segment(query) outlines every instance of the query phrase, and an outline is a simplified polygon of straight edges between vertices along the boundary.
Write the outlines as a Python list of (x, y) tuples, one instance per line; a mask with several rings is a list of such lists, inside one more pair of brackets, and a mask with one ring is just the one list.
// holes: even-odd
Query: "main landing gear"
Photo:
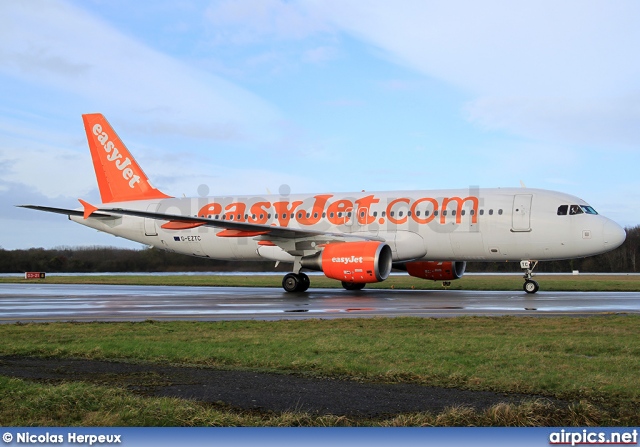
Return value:
[(525, 270), (524, 278), (525, 280), (523, 287), (524, 291), (531, 294), (536, 293), (539, 289), (539, 285), (536, 281), (532, 279), (533, 274), (533, 270), (537, 265), (538, 261), (521, 261), (521, 268)]
[(344, 289), (351, 291), (356, 291), (361, 290), (365, 287), (365, 283), (354, 283), (342, 281), (341, 283)]
[(310, 280), (308, 276), (304, 273), (290, 273), (285, 275), (282, 281), (282, 286), (286, 292), (305, 292), (309, 288), (310, 284)]
[[(289, 273), (283, 277), (282, 284), (283, 289), (288, 292), (298, 292), (296, 293), (304, 292), (310, 287), (310, 280), (307, 274), (300, 272), (302, 273)], [(365, 287), (365, 283), (352, 283), (343, 281), (342, 285), (346, 290), (353, 291), (361, 290)]]

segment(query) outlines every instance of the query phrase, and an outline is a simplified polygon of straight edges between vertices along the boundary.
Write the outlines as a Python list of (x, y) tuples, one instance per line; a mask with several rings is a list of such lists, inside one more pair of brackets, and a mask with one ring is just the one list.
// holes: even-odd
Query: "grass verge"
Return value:
[[(367, 381), (408, 382), (437, 386), (543, 395), (577, 403), (567, 408), (551, 408), (540, 402), (517, 406), (502, 406), (480, 413), (465, 408), (453, 409), (441, 415), (402, 415), (393, 419), (374, 422), (380, 425), (640, 425), (640, 346), (637, 342), (638, 316), (612, 315), (583, 318), (465, 317), (450, 319), (394, 318), (259, 322), (255, 321), (210, 322), (65, 323), (0, 325), (0, 354), (5, 355), (74, 357), (260, 370)], [(286, 423), (280, 418), (286, 415), (242, 415), (225, 413), (222, 425), (348, 425), (366, 422), (288, 414)], [(151, 405), (160, 425), (217, 425), (211, 415), (191, 421), (190, 416), (164, 415), (163, 405), (179, 406), (150, 398), (133, 406)], [(52, 394), (110, 392), (118, 399), (135, 398), (121, 391), (79, 384), (48, 386)], [(111, 422), (103, 422), (103, 412), (114, 415), (115, 410), (100, 408), (87, 411), (96, 413), (96, 422), (78, 421), (84, 425), (149, 425), (143, 414), (129, 420), (122, 416)], [(4, 380), (1, 384), (3, 414), (0, 424), (13, 426), (10, 409), (18, 405), (9, 393), (18, 383)], [(53, 425), (71, 425), (66, 415), (50, 416)], [(205, 407), (186, 401), (183, 405), (203, 413)], [(17, 425), (25, 425), (30, 419), (41, 421), (43, 416), (31, 415)], [(26, 397), (27, 406), (37, 408), (36, 397)], [(36, 385), (23, 383), (20, 387), (28, 388)]]
[(437, 415), (426, 413), (405, 414), (382, 420), (357, 420), (342, 416), (318, 416), (293, 412), (275, 413), (235, 412), (188, 400), (169, 398), (153, 398), (134, 396), (124, 390), (82, 383), (68, 383), (57, 385), (43, 385), (0, 376), (0, 424), (4, 426), (145, 426), (149, 427), (170, 426), (194, 427), (199, 426), (259, 426), (282, 427), (309, 426), (319, 427), (354, 426), (374, 426), (395, 427), (418, 426), (593, 426), (608, 422), (612, 426), (616, 422), (592, 405), (581, 403), (561, 409), (540, 401), (534, 401), (520, 405), (501, 404), (480, 412), (462, 407), (449, 409)]

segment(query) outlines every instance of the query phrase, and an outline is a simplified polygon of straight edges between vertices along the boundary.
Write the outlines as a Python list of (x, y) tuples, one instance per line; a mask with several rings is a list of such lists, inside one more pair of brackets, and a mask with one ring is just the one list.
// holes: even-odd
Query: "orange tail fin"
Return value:
[(148, 178), (116, 133), (102, 114), (87, 114), (82, 115), (102, 201), (104, 203), (139, 200), (170, 198), (151, 185)]

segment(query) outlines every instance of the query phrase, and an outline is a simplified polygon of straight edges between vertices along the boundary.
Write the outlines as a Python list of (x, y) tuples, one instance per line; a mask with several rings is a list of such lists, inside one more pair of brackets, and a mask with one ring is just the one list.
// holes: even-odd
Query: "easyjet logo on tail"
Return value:
[(101, 197), (103, 203), (152, 199), (161, 199), (169, 197), (152, 186), (149, 182), (143, 171), (115, 131), (101, 113), (83, 115), (83, 121)]
[(133, 169), (129, 167), (132, 163), (129, 157), (126, 157), (123, 161), (123, 156), (113, 142), (109, 139), (109, 135), (105, 132), (100, 124), (95, 124), (92, 129), (93, 134), (96, 136), (98, 141), (102, 144), (103, 148), (107, 154), (106, 158), (109, 162), (113, 163), (118, 170), (122, 172), (122, 177), (126, 180), (128, 180), (128, 186), (133, 189), (135, 184), (140, 182), (140, 176), (134, 173)]

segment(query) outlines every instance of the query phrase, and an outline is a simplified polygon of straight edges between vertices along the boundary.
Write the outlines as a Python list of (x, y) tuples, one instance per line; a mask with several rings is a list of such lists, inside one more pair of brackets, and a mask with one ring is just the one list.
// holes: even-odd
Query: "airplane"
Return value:
[(164, 250), (212, 259), (285, 262), (293, 264), (292, 272), (283, 277), (282, 286), (286, 292), (306, 292), (311, 280), (302, 270), (322, 271), (325, 276), (340, 281), (346, 290), (360, 290), (368, 283), (385, 281), (393, 268), (406, 271), (410, 276), (447, 283), (463, 276), (468, 261), (520, 261), (524, 274), (523, 291), (535, 294), (540, 286), (532, 277), (537, 261), (571, 259), (599, 254), (618, 248), (626, 238), (625, 230), (613, 221), (599, 214), (582, 199), (561, 192), (526, 188), (469, 188), (465, 189), (269, 195), (259, 196), (175, 198), (162, 192), (154, 186), (103, 115), (96, 113), (82, 115), (102, 203), (95, 205), (80, 199), (81, 207), (72, 209), (27, 205), (21, 207), (67, 215), (70, 220), (98, 230)]

